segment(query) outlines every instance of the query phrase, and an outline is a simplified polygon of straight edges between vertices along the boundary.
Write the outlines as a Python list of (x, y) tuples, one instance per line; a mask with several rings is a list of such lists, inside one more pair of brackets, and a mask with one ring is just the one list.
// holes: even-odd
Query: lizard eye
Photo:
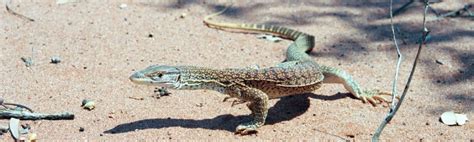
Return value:
[(160, 78), (164, 75), (160, 73), (161, 74), (156, 75)]

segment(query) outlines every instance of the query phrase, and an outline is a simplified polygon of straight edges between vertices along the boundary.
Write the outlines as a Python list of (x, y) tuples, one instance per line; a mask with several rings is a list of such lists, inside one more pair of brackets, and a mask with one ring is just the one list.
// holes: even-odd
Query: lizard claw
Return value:
[(379, 90), (372, 90), (370, 91), (365, 91), (360, 95), (359, 99), (361, 99), (364, 103), (368, 102), (372, 104), (373, 106), (377, 106), (377, 104), (386, 103), (387, 103), (391, 102), (382, 96), (391, 96), (391, 93), (378, 91)]

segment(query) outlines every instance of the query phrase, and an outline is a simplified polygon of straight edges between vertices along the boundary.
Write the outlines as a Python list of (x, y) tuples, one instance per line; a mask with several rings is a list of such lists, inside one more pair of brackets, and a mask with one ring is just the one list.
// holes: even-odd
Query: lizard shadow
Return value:
[[(224, 130), (234, 132), (235, 129), (241, 122), (250, 120), (252, 118), (247, 115), (242, 115), (236, 116), (229, 114), (224, 114), (213, 118), (197, 120), (193, 119), (160, 118), (139, 120), (134, 122), (126, 123), (118, 125), (111, 129), (104, 131), (104, 133), (114, 134), (119, 133), (123, 133), (137, 130), (152, 129), (158, 129), (170, 127), (198, 128), (210, 129), (215, 130)], [(309, 93), (307, 94), (295, 95), (286, 97), (282, 97), (274, 106), (269, 109), (267, 120), (265, 125), (270, 125), (278, 123), (283, 121), (287, 121), (297, 117), (301, 115), (307, 111), (310, 105), (310, 101), (309, 98), (312, 98), (324, 100), (334, 100), (344, 98), (343, 94), (338, 93), (338, 94), (331, 96), (323, 96)]]

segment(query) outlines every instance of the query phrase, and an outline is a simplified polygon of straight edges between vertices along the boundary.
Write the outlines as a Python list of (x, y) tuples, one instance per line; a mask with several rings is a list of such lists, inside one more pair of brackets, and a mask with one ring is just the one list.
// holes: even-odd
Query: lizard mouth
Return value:
[(152, 85), (154, 83), (152, 83), (153, 81), (149, 79), (147, 79), (143, 73), (139, 72), (136, 72), (132, 74), (129, 78), (133, 83), (142, 84), (148, 85)]

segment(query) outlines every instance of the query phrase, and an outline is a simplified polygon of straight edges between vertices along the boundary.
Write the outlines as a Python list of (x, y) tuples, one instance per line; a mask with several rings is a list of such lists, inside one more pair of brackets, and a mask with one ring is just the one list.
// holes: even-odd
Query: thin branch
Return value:
[(464, 7), (454, 11), (443, 14), (439, 16), (438, 17), (438, 18), (453, 17), (459, 16), (463, 14), (464, 13), (468, 13), (468, 16), (466, 17), (474, 17), (473, 13), (469, 10), (474, 5), (470, 4), (466, 4)]
[[(409, 87), (410, 84), (414, 74), (419, 57), (425, 40), (429, 32), (427, 28), (426, 27), (426, 14), (429, 7), (429, 5), (428, 0), (424, 0), (424, 4), (423, 23), (423, 28), (422, 33), (423, 33), (421, 38), (416, 56), (408, 79), (402, 94), (400, 98), (395, 107), (393, 106), (391, 107), (389, 112), (380, 125), (377, 129), (373, 137), (372, 136), (372, 141), (377, 142), (379, 139), (381, 133), (384, 128), (392, 119), (393, 118), (400, 107), (408, 91)], [(394, 38), (395, 38), (395, 34), (393, 28), (393, 21), (391, 21), (392, 23), (392, 33)], [(390, 10), (392, 10), (393, 0), (390, 0)], [(390, 11), (391, 15), (392, 20), (393, 18), (392, 11)], [(394, 92), (392, 93), (396, 93), (397, 92), (393, 90), (397, 90), (394, 88), (392, 91)], [(396, 39), (394, 39), (395, 44), (397, 47)], [(398, 64), (397, 66), (397, 71), (398, 69)], [(395, 94), (392, 95), (395, 96)]]
[(393, 83), (392, 84), (392, 103), (391, 108), (393, 108), (396, 104), (396, 97), (398, 96), (397, 87), (398, 78), (400, 67), (401, 62), (403, 59), (403, 55), (401, 54), (399, 46), (397, 40), (395, 31), (395, 27), (393, 21), (393, 13), (392, 15), (393, 7), (393, 0), (390, 0), (390, 18), (391, 26), (392, 36), (397, 52), (397, 61), (396, 70)]
[(38, 113), (34, 113), (25, 111), (13, 110), (7, 109), (3, 109), (5, 110), (0, 110), (0, 118), (16, 118), (24, 120), (33, 120), (46, 119), (51, 120), (70, 119), (74, 119), (74, 114), (73, 114), (69, 112), (56, 113), (52, 114)]
[(414, 2), (414, 0), (410, 0), (410, 1), (406, 3), (402, 6), (393, 12), (392, 11), (393, 4), (393, 0), (391, 0), (390, 3), (391, 3), (390, 6), (390, 10), (391, 8), (390, 12), (390, 16), (392, 19), (394, 15), (397, 15), (404, 10), (410, 5)]

